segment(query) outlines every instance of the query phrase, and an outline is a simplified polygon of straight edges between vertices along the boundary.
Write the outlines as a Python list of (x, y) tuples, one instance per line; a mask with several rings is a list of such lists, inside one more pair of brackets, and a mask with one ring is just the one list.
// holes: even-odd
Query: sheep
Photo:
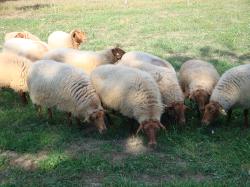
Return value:
[(230, 69), (225, 72), (220, 79), (214, 89), (210, 98), (209, 103), (205, 107), (205, 111), (202, 120), (203, 124), (207, 125), (216, 118), (218, 117), (219, 113), (224, 114), (228, 111), (230, 116), (232, 109), (237, 108), (243, 108), (244, 112), (244, 126), (248, 128), (248, 110), (250, 107), (250, 90), (249, 92), (250, 84), (250, 64), (246, 64), (244, 65), (240, 65), (236, 67)]
[(0, 52), (0, 86), (1, 88), (6, 87), (10, 88), (17, 92), (18, 92), (21, 97), (21, 100), (23, 104), (27, 104), (26, 92), (28, 91), (27, 84), (26, 85), (27, 73), (28, 71), (32, 62), (29, 60), (23, 57), (17, 55), (13, 53), (6, 52), (2, 52), (1, 54)]
[(160, 58), (151, 54), (139, 51), (130, 51), (123, 55), (122, 59), (125, 61), (133, 61), (138, 60), (144, 62), (149, 63), (153, 65), (169, 68), (174, 70), (173, 66), (167, 61)]
[(48, 38), (48, 45), (49, 45), (51, 49), (60, 48), (68, 48), (79, 49), (81, 44), (81, 43), (85, 42), (87, 38), (86, 37), (86, 33), (78, 29), (74, 29), (76, 30), (73, 30), (69, 33), (68, 33), (61, 31), (56, 31), (50, 34)]
[(20, 32), (14, 32), (6, 33), (5, 36), (5, 41), (6, 41), (13, 38), (19, 38), (30, 39), (36, 41), (41, 41), (38, 37), (34, 35), (27, 31), (24, 31)]
[(28, 74), (27, 84), (31, 99), (34, 104), (39, 106), (43, 106), (49, 108), (56, 107), (58, 110), (66, 112), (71, 116), (71, 114), (76, 117), (80, 119), (84, 119), (85, 121), (94, 123), (97, 127), (100, 133), (104, 132), (106, 128), (104, 121), (104, 111), (99, 98), (94, 89), (90, 81), (89, 77), (83, 71), (76, 68), (70, 65), (66, 64), (59, 63), (51, 60), (41, 60), (33, 63)]
[(138, 134), (140, 130), (144, 130), (149, 139), (149, 146), (156, 146), (156, 130), (160, 128), (166, 129), (160, 122), (160, 118), (163, 111), (163, 107), (160, 94), (159, 89), (156, 83), (152, 77), (147, 73), (140, 70), (134, 68), (130, 68), (122, 65), (106, 65), (97, 67), (91, 74), (90, 79), (94, 86), (97, 93), (101, 99), (103, 106), (114, 110), (119, 112), (125, 116), (133, 118), (139, 122)]
[(3, 46), (3, 51), (9, 51), (25, 57), (31, 60), (32, 61), (41, 60), (45, 53), (49, 52), (49, 48), (47, 44), (41, 41), (35, 41), (30, 39), (18, 38), (13, 38), (11, 39), (6, 41)]
[(95, 52), (93, 51), (81, 51), (73, 49), (63, 48), (59, 49), (54, 49), (49, 52), (45, 55), (43, 59), (49, 59), (70, 64), (76, 67), (83, 69), (85, 73), (90, 74), (97, 66), (107, 64), (114, 63), (120, 59), (125, 52), (122, 49), (118, 48), (109, 49)]
[(198, 108), (200, 113), (203, 114), (205, 106), (209, 101), (209, 98), (215, 86), (218, 81), (220, 76), (219, 74), (213, 65), (207, 62), (200, 60), (189, 60), (182, 64), (182, 65), (179, 72), (179, 78), (180, 84), (185, 96), (194, 101), (198, 104)]
[(127, 58), (123, 58), (117, 63), (142, 70), (147, 72), (152, 75), (155, 80), (157, 83), (162, 97), (162, 101), (165, 106), (166, 113), (170, 113), (169, 112), (173, 113), (177, 120), (180, 124), (185, 124), (185, 110), (186, 106), (184, 104), (184, 96), (179, 84), (175, 70), (171, 67), (169, 68), (158, 66), (153, 65), (149, 63), (145, 63), (142, 58), (142, 60), (131, 60)]

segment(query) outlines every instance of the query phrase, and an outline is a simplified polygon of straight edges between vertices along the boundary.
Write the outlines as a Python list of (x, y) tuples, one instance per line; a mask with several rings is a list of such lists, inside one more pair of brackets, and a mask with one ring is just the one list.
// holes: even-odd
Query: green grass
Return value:
[[(0, 93), (0, 186), (123, 186), (250, 186), (250, 131), (242, 128), (242, 111), (234, 111), (232, 121), (228, 124), (223, 116), (215, 122), (214, 134), (208, 129), (201, 129), (196, 113), (191, 111), (187, 113), (188, 122), (186, 129), (178, 129), (175, 124), (171, 124), (168, 131), (159, 133), (157, 150), (153, 151), (147, 150), (145, 136), (141, 135), (132, 141), (129, 136), (128, 121), (115, 116), (112, 117), (113, 124), (109, 129), (107, 134), (102, 136), (95, 132), (90, 133), (78, 129), (76, 124), (71, 128), (67, 127), (66, 116), (62, 113), (56, 111), (53, 120), (47, 121), (45, 110), (43, 117), (39, 119), (31, 102), (27, 107), (22, 106), (18, 96), (10, 90), (4, 88)], [(250, 62), (250, 22), (250, 5), (248, 0), (210, 0), (190, 1), (188, 6), (187, 1), (143, 0), (129, 0), (128, 8), (123, 4), (123, 0), (115, 1), (108, 0), (100, 1), (74, 0), (70, 3), (64, 0), (59, 0), (55, 5), (45, 1), (34, 0), (30, 1), (7, 1), (0, 4), (0, 47), (3, 42), (4, 33), (19, 30), (27, 30), (37, 35), (45, 41), (50, 33), (55, 30), (62, 30), (69, 31), (75, 28), (80, 28), (86, 31), (88, 35), (88, 42), (82, 45), (82, 49), (91, 50), (98, 50), (118, 44), (127, 51), (132, 50), (141, 50), (155, 54), (171, 62), (178, 69), (185, 60), (192, 58), (199, 58), (213, 63), (220, 73), (236, 65)], [(45, 4), (40, 7), (33, 5), (41, 3)]]

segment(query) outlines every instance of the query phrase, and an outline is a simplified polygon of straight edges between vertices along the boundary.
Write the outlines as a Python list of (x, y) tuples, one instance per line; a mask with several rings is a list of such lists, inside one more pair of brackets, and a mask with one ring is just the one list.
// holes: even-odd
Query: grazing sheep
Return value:
[(149, 145), (156, 145), (156, 130), (165, 127), (160, 123), (160, 119), (163, 109), (159, 89), (156, 83), (152, 77), (148, 73), (138, 70), (134, 68), (130, 68), (122, 65), (106, 65), (97, 67), (92, 73), (90, 77), (93, 84), (104, 106), (119, 112), (125, 116), (136, 119), (140, 124), (137, 133), (143, 129), (148, 137), (149, 139)]
[(248, 128), (248, 110), (250, 107), (250, 90), (249, 92), (250, 84), (250, 64), (245, 65), (241, 65), (230, 69), (224, 73), (218, 82), (214, 89), (210, 98), (209, 104), (207, 104), (205, 108), (205, 112), (203, 117), (202, 122), (207, 125), (219, 115), (219, 113), (226, 114), (225, 111), (229, 111), (230, 109), (239, 108), (244, 108), (244, 126)]
[(31, 64), (31, 61), (25, 58), (12, 53), (5, 52), (1, 52), (3, 53), (0, 53), (0, 86), (1, 88), (6, 87), (10, 88), (17, 92), (18, 92), (21, 97), (23, 104), (27, 104), (27, 100), (25, 92), (29, 91), (28, 90), (26, 82), (27, 77), (27, 73)]
[(184, 93), (186, 97), (189, 97), (189, 99), (193, 100), (198, 104), (199, 112), (202, 113), (204, 112), (205, 105), (209, 102), (209, 98), (212, 93), (213, 90), (220, 77), (217, 71), (213, 65), (207, 62), (199, 60), (190, 60), (183, 63), (183, 64), (180, 69), (179, 74), (179, 78), (180, 84)]
[(122, 57), (121, 62), (120, 60), (118, 64), (120, 64), (139, 69), (143, 71), (145, 71), (152, 75), (153, 79), (154, 78), (158, 85), (162, 97), (162, 101), (165, 106), (166, 112), (168, 112), (168, 114), (171, 110), (172, 112), (179, 123), (184, 124), (185, 122), (185, 113), (184, 96), (179, 84), (176, 74), (176, 73), (173, 68), (169, 68), (158, 66), (152, 65), (148, 63), (144, 63), (144, 61), (142, 60), (130, 60)]
[(123, 55), (122, 60), (127, 61), (134, 61), (136, 60), (152, 64), (153, 65), (164, 67), (166, 67), (174, 70), (173, 66), (167, 61), (164, 60), (158, 57), (151, 54), (139, 51), (130, 51)]
[(57, 107), (58, 110), (64, 111), (88, 122), (93, 122), (97, 127), (101, 134), (106, 128), (104, 121), (104, 112), (100, 100), (93, 87), (88, 77), (82, 70), (75, 68), (71, 65), (59, 63), (51, 60), (42, 60), (33, 63), (28, 74), (28, 78), (27, 82), (31, 100), (35, 104), (39, 106), (44, 106), (48, 108)]
[(31, 60), (32, 61), (40, 60), (44, 55), (44, 54), (48, 52), (49, 48), (47, 44), (41, 41), (35, 41), (30, 39), (18, 38), (13, 38), (11, 39), (6, 41), (3, 46), (3, 50), (6, 51), (12, 52), (25, 57)]
[(38, 37), (34, 35), (27, 31), (24, 31), (20, 32), (14, 32), (6, 33), (5, 36), (5, 41), (6, 41), (13, 38), (19, 38), (30, 39), (36, 41), (41, 41)]
[(70, 64), (76, 67), (83, 69), (85, 73), (89, 74), (98, 66), (106, 64), (114, 63), (120, 59), (125, 52), (122, 49), (118, 48), (109, 49), (95, 52), (93, 51), (81, 51), (73, 49), (63, 48), (59, 49), (56, 49), (52, 50), (45, 55), (43, 59), (49, 59)]
[(48, 45), (49, 45), (51, 49), (58, 48), (68, 48), (79, 49), (81, 44), (81, 43), (85, 42), (87, 38), (86, 37), (86, 33), (80, 30), (76, 29), (74, 30), (73, 30), (69, 33), (68, 33), (61, 31), (56, 31), (50, 34), (48, 38)]

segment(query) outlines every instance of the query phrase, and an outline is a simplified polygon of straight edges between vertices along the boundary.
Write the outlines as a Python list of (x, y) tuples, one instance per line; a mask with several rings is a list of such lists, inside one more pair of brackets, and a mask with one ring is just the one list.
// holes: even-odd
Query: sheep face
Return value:
[(104, 120), (104, 112), (102, 111), (97, 111), (93, 113), (90, 116), (90, 120), (97, 128), (99, 132), (100, 133), (102, 134), (103, 133), (107, 130)]
[(114, 57), (115, 61), (116, 62), (122, 58), (122, 57), (126, 52), (120, 48), (116, 47), (117, 48), (114, 48), (111, 50)]
[(143, 130), (147, 136), (149, 140), (148, 144), (150, 147), (154, 147), (157, 143), (156, 140), (156, 136), (157, 130), (161, 128), (165, 129), (165, 127), (158, 121), (153, 120), (149, 120), (149, 121), (142, 122), (139, 127), (137, 131), (137, 133), (141, 130)]
[(210, 94), (204, 90), (196, 90), (195, 92), (191, 93), (190, 97), (189, 95), (189, 99), (190, 99), (197, 103), (198, 105), (199, 110), (201, 114), (203, 114), (205, 109), (205, 106), (209, 101)]
[(76, 30), (72, 32), (72, 37), (75, 42), (80, 45), (81, 43), (86, 41), (87, 40), (86, 33), (79, 30)]
[(208, 125), (219, 116), (220, 110), (222, 109), (219, 103), (217, 102), (211, 101), (210, 103), (205, 106), (205, 110), (202, 120), (202, 124), (207, 125)]
[(185, 114), (186, 107), (183, 102), (177, 102), (173, 103), (169, 106), (166, 108), (167, 112), (171, 113), (171, 115), (175, 117), (175, 119), (178, 123), (182, 124), (182, 125), (186, 123)]

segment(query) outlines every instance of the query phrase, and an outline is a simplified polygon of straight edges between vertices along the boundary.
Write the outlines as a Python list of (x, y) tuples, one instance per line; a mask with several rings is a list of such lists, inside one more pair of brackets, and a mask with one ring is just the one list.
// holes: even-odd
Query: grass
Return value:
[[(90, 133), (80, 130), (76, 127), (68, 128), (66, 122), (66, 116), (59, 112), (55, 112), (54, 120), (47, 121), (45, 110), (42, 118), (38, 118), (31, 102), (27, 107), (22, 106), (17, 95), (10, 90), (4, 88), (0, 93), (0, 186), (7, 186), (172, 186), (250, 186), (250, 135), (249, 130), (242, 129), (242, 111), (235, 111), (232, 121), (228, 124), (222, 116), (216, 123), (213, 135), (209, 129), (201, 129), (196, 112), (189, 111), (187, 115), (188, 122), (186, 129), (179, 129), (172, 123), (168, 132), (160, 132), (158, 138), (158, 148), (154, 151), (148, 150), (145, 146), (145, 138), (142, 134), (136, 138), (129, 137), (126, 120), (119, 117), (113, 116), (114, 125), (110, 127), (108, 133), (102, 136), (96, 132)], [(250, 40), (250, 31), (249, 27), (250, 7), (248, 0), (201, 0), (193, 1), (169, 0), (143, 0), (139, 1), (129, 0), (128, 6), (124, 5), (122, 0), (116, 1), (107, 0), (101, 1), (74, 0), (69, 3), (65, 0), (53, 1), (41, 1), (35, 0), (27, 1), (8, 1), (0, 3), (0, 46), (3, 42), (5, 32), (20, 30), (28, 30), (46, 41), (48, 34), (55, 30), (62, 30), (69, 31), (74, 28), (80, 28), (86, 31), (88, 35), (88, 42), (81, 47), (86, 50), (98, 50), (118, 44), (126, 50), (140, 50), (153, 53), (171, 62), (178, 69), (185, 60), (192, 58), (200, 58), (213, 63), (220, 73), (234, 66), (250, 62), (249, 44)]]

